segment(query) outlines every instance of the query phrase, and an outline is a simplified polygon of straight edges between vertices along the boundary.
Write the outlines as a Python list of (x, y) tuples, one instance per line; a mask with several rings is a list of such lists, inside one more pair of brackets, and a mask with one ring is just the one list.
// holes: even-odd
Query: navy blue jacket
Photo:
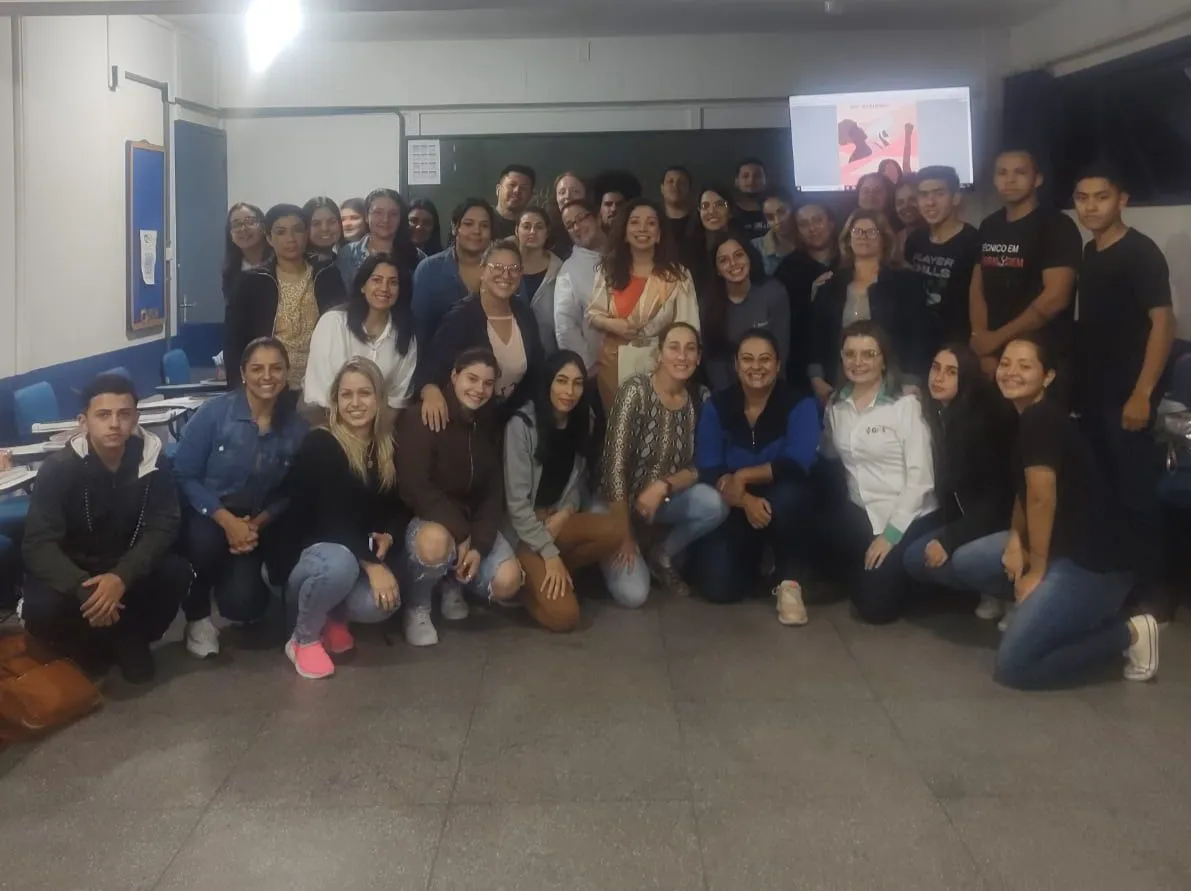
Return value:
[(815, 461), (821, 432), (818, 409), (814, 399), (802, 396), (779, 379), (755, 425), (750, 427), (744, 412), (744, 392), (739, 383), (713, 396), (703, 407), (695, 438), (695, 462), (701, 481), (713, 485), (724, 475), (748, 467), (772, 464), (774, 483), (804, 478)]

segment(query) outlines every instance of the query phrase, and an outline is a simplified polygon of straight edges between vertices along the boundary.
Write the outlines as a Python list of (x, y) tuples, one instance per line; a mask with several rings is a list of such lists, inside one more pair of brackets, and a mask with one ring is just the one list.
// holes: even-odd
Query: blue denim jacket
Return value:
[(453, 306), (468, 296), (467, 288), (460, 277), (457, 259), (453, 248), (448, 248), (440, 253), (430, 257), (420, 263), (414, 273), (412, 305), (417, 342), (429, 346), (443, 319)]
[(252, 417), (246, 394), (240, 389), (212, 399), (203, 405), (183, 429), (178, 448), (173, 460), (173, 469), (185, 503), (204, 516), (210, 516), (223, 506), (222, 498), (236, 494), (236, 502), (250, 505), (255, 514), (265, 509), (273, 520), (284, 508), (284, 502), (268, 500), (284, 478), (309, 426), (292, 406), (277, 419), (281, 422), (262, 435)]

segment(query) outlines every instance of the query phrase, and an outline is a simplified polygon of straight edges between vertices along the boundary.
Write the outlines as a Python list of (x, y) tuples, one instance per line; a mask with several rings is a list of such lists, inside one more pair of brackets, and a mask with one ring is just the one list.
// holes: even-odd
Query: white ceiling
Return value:
[[(835, 0), (840, 11), (833, 15), (825, 11), (824, 0), (347, 0), (338, 6), (367, 11), (323, 12), (309, 0), (303, 39), (345, 41), (573, 36), (602, 36), (689, 33), (762, 33), (811, 29), (876, 29), (978, 27), (1005, 27), (1020, 23), (1056, 4), (1060, 0)], [(238, 39), (242, 28), (240, 15), (168, 15), (169, 20), (220, 39)]]

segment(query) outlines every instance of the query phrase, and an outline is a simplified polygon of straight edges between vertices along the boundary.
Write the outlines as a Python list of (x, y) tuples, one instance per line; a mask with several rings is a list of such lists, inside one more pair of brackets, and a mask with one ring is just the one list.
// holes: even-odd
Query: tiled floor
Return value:
[(569, 891), (837, 889), (1139, 891), (1191, 889), (1191, 623), (1176, 625), (1165, 635), (1161, 681), (1142, 686), (1111, 679), (1073, 693), (1017, 694), (996, 688), (989, 679), (996, 633), (964, 613), (919, 617), (882, 630), (858, 626), (841, 604), (815, 608), (806, 629), (780, 628), (767, 601), (720, 609), (691, 601), (656, 602), (633, 614), (601, 601), (588, 604), (581, 632), (554, 638), (509, 611), (478, 612), (467, 624), (445, 628), (441, 646), (420, 652), (367, 629), (356, 654), (332, 680), (298, 679), (279, 650), (256, 648), (230, 631), (218, 662), (193, 662), (174, 639), (160, 650), (162, 681), (144, 694), (111, 681), (104, 710), (34, 747), (0, 754), (0, 888), (24, 891), (193, 891), (373, 891)]

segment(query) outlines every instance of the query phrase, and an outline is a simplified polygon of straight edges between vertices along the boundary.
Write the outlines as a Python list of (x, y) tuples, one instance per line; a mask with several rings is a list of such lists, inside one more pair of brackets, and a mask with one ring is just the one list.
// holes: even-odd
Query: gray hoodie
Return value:
[[(534, 459), (538, 445), (538, 435), (531, 405), (527, 405), (513, 416), (506, 425), (504, 457), (505, 495), (507, 510), (504, 533), (507, 540), (515, 547), (521, 541), (546, 560), (558, 556), (560, 551), (546, 527), (536, 514), (535, 503), (543, 467)], [(556, 510), (564, 509), (579, 510), (586, 463), (582, 454), (577, 454), (574, 467), (558, 503), (552, 506)]]
[(559, 349), (569, 349), (582, 356), (590, 373), (598, 356), (603, 336), (592, 327), (586, 317), (587, 310), (592, 301), (596, 272), (601, 260), (601, 253), (575, 245), (571, 255), (562, 265), (554, 286), (554, 324)]

